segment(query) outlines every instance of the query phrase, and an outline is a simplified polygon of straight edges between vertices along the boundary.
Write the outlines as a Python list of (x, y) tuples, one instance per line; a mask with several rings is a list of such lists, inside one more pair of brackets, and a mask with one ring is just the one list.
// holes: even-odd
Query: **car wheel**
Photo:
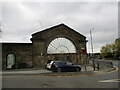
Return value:
[(81, 69), (77, 67), (75, 70), (77, 72), (81, 71), (79, 70)]
[(61, 68), (57, 68), (57, 72), (61, 72)]

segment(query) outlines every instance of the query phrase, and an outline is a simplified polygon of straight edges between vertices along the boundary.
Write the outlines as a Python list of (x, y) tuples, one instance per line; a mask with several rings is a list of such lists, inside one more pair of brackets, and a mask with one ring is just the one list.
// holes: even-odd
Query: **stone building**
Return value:
[[(86, 41), (87, 43), (86, 37), (69, 27), (64, 24), (59, 24), (59, 25), (49, 28), (39, 32), (32, 34), (32, 38), (31, 39), (32, 43), (2, 43), (2, 67), (3, 69), (20, 68), (37, 68), (44, 67), (48, 59), (49, 60), (66, 60), (70, 61), (74, 63), (80, 64), (80, 61), (84, 59), (84, 55), (82, 55), (82, 49), (86, 50)], [(62, 41), (62, 42), (59, 42), (59, 47), (53, 46), (51, 43), (52, 41), (57, 40), (57, 39)], [(51, 45), (56, 50), (54, 53), (50, 53), (49, 50), (50, 49), (51, 51), (53, 50), (48, 47)], [(73, 46), (74, 48), (74, 52), (69, 52)], [(66, 47), (70, 45), (67, 41), (71, 42), (72, 43), (71, 45), (68, 49), (68, 47)], [(63, 39), (64, 40), (66, 41), (63, 45)], [(63, 47), (63, 50), (59, 50), (60, 48), (62, 49)], [(66, 52), (64, 52), (64, 49), (66, 49)], [(59, 51), (61, 52), (59, 54), (58, 50)], [(61, 43), (62, 45), (60, 45)], [(58, 53), (55, 53), (56, 52)]]

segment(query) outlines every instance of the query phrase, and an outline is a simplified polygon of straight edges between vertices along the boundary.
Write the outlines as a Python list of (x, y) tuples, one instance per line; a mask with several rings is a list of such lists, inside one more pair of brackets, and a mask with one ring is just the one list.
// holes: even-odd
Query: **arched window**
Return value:
[(49, 45), (47, 51), (48, 54), (52, 54), (65, 53), (76, 53), (76, 49), (74, 45), (71, 41), (66, 38), (57, 38), (53, 40)]
[(7, 55), (7, 69), (9, 69), (14, 68), (15, 62), (15, 54), (11, 53)]

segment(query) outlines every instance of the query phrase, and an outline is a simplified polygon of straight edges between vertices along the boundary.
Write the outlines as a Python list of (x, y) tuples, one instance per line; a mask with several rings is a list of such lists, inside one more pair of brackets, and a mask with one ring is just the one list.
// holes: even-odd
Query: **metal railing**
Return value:
[(89, 66), (93, 67), (94, 72), (96, 70), (102, 69), (113, 68), (113, 63), (110, 61), (96, 60), (87, 60), (85, 61), (81, 61), (81, 65), (84, 66), (85, 66), (85, 71), (87, 66), (88, 67)]

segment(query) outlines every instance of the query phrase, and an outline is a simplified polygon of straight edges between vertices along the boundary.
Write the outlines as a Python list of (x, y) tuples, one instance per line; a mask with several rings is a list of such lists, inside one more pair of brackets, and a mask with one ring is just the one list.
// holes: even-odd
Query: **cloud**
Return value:
[(118, 33), (117, 29), (118, 25), (117, 21), (118, 19), (117, 14), (118, 16), (117, 8), (118, 10), (117, 2), (3, 2), (2, 6), (3, 28), (4, 26), (3, 36), (1, 39), (1, 41), (27, 42), (31, 42), (29, 39), (34, 32), (40, 31), (55, 25), (62, 23), (64, 23), (80, 33), (86, 36), (88, 41), (88, 52), (92, 52), (90, 50), (90, 36), (89, 36), (91, 27), (95, 29), (92, 32), (93, 36), (93, 40), (95, 48), (95, 52), (99, 52), (100, 49), (102, 45), (106, 45), (105, 44), (114, 42), (114, 41), (117, 37)]

